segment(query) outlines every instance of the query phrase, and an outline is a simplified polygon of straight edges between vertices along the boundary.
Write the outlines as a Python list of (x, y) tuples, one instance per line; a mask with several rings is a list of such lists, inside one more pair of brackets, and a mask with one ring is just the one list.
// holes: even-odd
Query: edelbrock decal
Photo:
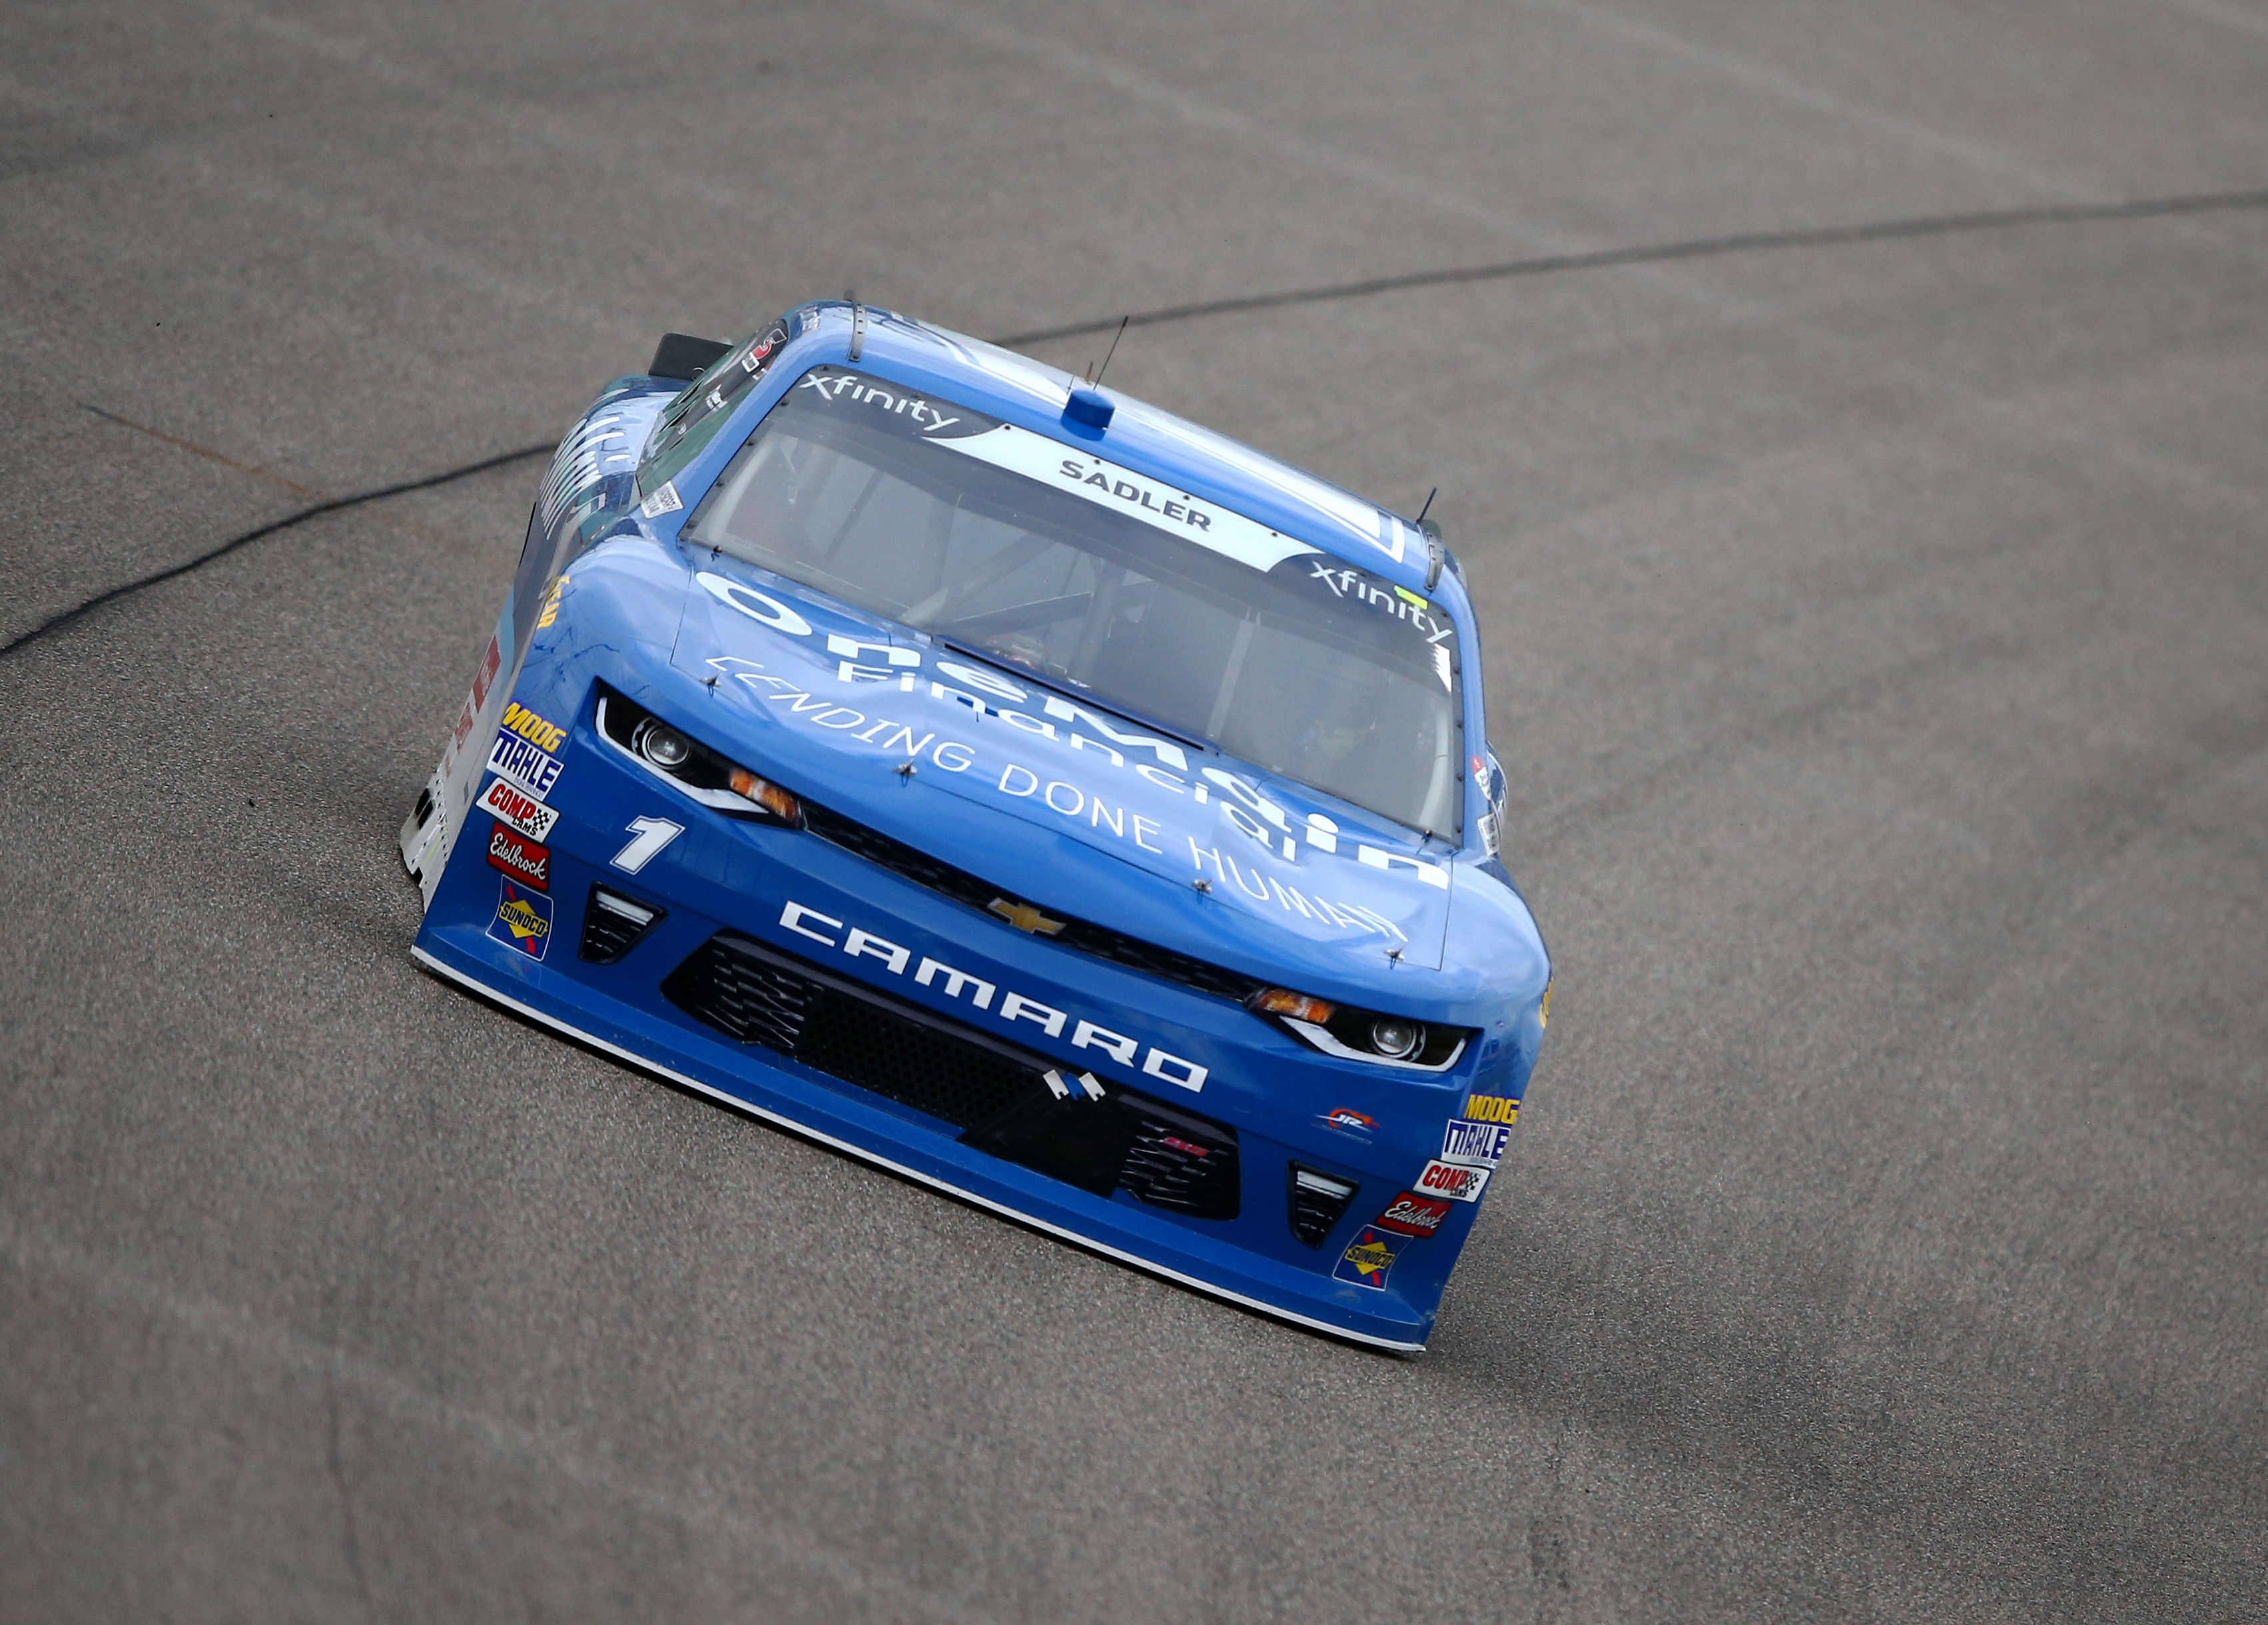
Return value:
[(557, 811), (502, 778), (492, 778), (478, 804), (480, 808), (535, 842), (546, 841), (559, 815)]
[(487, 857), (490, 864), (540, 891), (548, 893), (551, 855), (549, 848), (531, 841), (502, 824), (492, 825)]
[(1436, 1234), (1452, 1210), (1448, 1201), (1422, 1196), (1405, 1190), (1395, 1199), (1375, 1222), (1376, 1226), (1403, 1235), (1420, 1237)]
[(925, 955), (917, 958), (909, 949), (791, 899), (785, 901), (777, 923), (784, 929), (856, 960), (877, 962), (893, 976), (906, 978), (946, 999), (968, 1005), (1012, 1033), (1027, 1025), (1051, 1039), (1068, 1037), (1072, 1049), (1092, 1051), (1129, 1070), (1197, 1093), (1202, 1091), (1210, 1069), (1063, 1011)]

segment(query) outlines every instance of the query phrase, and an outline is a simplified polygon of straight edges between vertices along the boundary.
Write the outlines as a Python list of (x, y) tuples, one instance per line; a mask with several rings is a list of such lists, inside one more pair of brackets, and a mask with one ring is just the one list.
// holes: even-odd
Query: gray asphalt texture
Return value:
[[(2268, 1605), (2268, 209), (2235, 205), (1504, 277), (1159, 323), (1130, 332), (1109, 381), (1410, 512), (1430, 489), (1484, 613), (1493, 740), (1511, 776), (1508, 854), (1557, 953), (1555, 1017), (1528, 1106), (1423, 1358), (1384, 1357), (1280, 1327), (952, 1203), (554, 1040), (413, 967), (416, 903), (392, 849), (506, 589), (540, 460), (309, 519), (0, 654), (0, 1620), (2232, 1621)], [(1214, 7), (868, 0), (784, 6), (18, 3), (0, 11), (0, 415), (10, 433), (0, 639), (302, 507), (548, 440), (667, 327), (730, 337), (801, 298), (842, 291), (987, 335), (1366, 278), (1704, 238), (2268, 188), (2268, 4), (2259, 1), (1547, 0)], [(1037, 347), (1078, 367), (1100, 338)]]

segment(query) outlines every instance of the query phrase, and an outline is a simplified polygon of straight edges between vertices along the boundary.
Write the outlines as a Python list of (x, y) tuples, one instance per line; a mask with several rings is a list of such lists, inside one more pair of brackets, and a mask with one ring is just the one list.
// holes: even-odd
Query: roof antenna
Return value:
[(1438, 486), (1431, 490), (1425, 502), (1413, 523), (1422, 526), (1432, 503), (1438, 495)]
[(1101, 365), (1094, 370), (1091, 376), (1086, 380), (1090, 386), (1099, 386), (1103, 374), (1115, 353), (1116, 345), (1130, 320), (1130, 313), (1122, 317), (1120, 327), (1114, 335), (1112, 342)]
[(857, 301), (855, 288), (846, 287), (843, 298), (852, 307), (852, 332), (848, 360), (854, 364), (860, 362), (863, 348), (865, 319), (863, 307)]

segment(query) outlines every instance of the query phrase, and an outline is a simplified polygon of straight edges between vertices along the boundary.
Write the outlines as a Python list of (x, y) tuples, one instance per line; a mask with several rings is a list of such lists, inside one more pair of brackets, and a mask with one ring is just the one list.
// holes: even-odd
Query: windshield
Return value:
[(1121, 710), (1424, 832), (1454, 836), (1461, 828), (1459, 662), (1453, 623), (1417, 594), (1233, 512), (1062, 443), (858, 371), (830, 366), (807, 372), (766, 417), (690, 519), (685, 537)]

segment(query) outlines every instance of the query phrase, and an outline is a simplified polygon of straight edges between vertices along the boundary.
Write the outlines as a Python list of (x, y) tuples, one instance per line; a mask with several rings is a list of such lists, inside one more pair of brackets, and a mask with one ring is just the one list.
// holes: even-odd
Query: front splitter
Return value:
[(470, 966), (453, 963), (420, 945), (411, 947), (412, 957), (424, 968), (532, 1021), (743, 1114), (1143, 1272), (1282, 1322), (1361, 1345), (1405, 1354), (1424, 1353), (1425, 1342), (1399, 1338), (1308, 1315), (1143, 1256), (889, 1156), (787, 1113), (761, 1105), (578, 1026), (484, 980)]

